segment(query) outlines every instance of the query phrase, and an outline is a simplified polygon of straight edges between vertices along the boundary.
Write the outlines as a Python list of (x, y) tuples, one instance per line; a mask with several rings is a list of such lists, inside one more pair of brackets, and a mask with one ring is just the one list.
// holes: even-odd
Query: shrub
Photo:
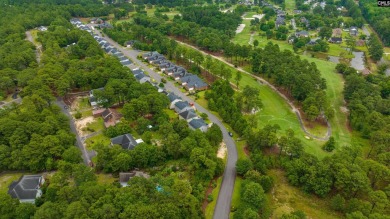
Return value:
[(74, 115), (75, 119), (80, 119), (82, 117), (82, 113), (79, 111), (77, 111)]

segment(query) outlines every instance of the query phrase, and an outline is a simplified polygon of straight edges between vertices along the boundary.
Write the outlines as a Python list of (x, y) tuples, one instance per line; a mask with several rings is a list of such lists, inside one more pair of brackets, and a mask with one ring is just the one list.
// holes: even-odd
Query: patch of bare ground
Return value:
[(220, 146), (217, 153), (217, 157), (223, 159), (225, 158), (227, 152), (227, 148), (225, 143), (223, 142), (221, 142)]
[(88, 116), (90, 117), (86, 117), (78, 120), (75, 120), (75, 123), (77, 131), (78, 132), (80, 136), (84, 136), (87, 135), (87, 132), (84, 132), (82, 129), (86, 127), (87, 127), (88, 124), (94, 122), (94, 117), (92, 116)]

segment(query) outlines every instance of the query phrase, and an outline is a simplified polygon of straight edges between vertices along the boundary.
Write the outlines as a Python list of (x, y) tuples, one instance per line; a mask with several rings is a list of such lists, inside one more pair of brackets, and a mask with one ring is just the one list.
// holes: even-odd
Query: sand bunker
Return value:
[(217, 157), (223, 159), (225, 158), (227, 150), (226, 145), (223, 141), (220, 145), (219, 149), (217, 153)]

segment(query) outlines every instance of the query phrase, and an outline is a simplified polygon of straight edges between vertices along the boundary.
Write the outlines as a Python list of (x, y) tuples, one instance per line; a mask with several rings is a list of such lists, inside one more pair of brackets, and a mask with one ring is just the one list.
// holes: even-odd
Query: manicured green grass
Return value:
[(92, 110), (85, 110), (87, 111), (83, 111), (82, 114), (82, 118), (88, 117), (93, 115)]
[(98, 183), (103, 184), (111, 184), (116, 180), (118, 180), (118, 178), (115, 178), (111, 175), (113, 174), (108, 174), (98, 173), (100, 174), (96, 174)]
[(285, 5), (286, 11), (291, 12), (295, 9), (296, 6), (295, 1), (296, 0), (285, 0)]
[(178, 116), (175, 112), (174, 110), (168, 109), (164, 109), (164, 112), (168, 114), (166, 115), (168, 115), (170, 119), (177, 119), (178, 117)]
[(242, 32), (239, 33), (233, 38), (232, 42), (235, 43), (242, 45), (248, 45), (248, 44), (250, 37), (251, 32), (250, 29), (250, 20), (243, 20), (242, 24), (245, 24), (245, 26)]
[(6, 174), (0, 174), (0, 193), (6, 194), (8, 191), (8, 186), (13, 182), (11, 181), (16, 181), (24, 174), (22, 173), (8, 173)]
[(94, 122), (87, 124), (86, 128), (93, 130), (93, 132), (95, 132), (100, 131), (104, 129), (104, 123), (103, 118), (100, 117), (96, 119), (95, 118)]
[(348, 119), (346, 113), (342, 112), (342, 108), (340, 108), (344, 106), (343, 93), (344, 80), (341, 75), (336, 73), (334, 69), (335, 69), (336, 64), (331, 62), (321, 60), (305, 56), (300, 56), (305, 59), (306, 59), (310, 62), (314, 62), (317, 66), (321, 73), (321, 76), (326, 79), (327, 83), (327, 88), (326, 92), (331, 105), (335, 109), (335, 114), (334, 118), (330, 121), (332, 128), (332, 135), (335, 139), (339, 146), (351, 145), (351, 134), (348, 129), (347, 125)]
[(86, 148), (90, 150), (95, 148), (94, 147), (98, 144), (104, 144), (102, 145), (106, 146), (110, 145), (111, 142), (109, 137), (108, 137), (103, 134), (99, 134), (97, 135), (87, 139), (85, 142), (86, 144)]
[(217, 185), (213, 190), (211, 194), (213, 198), (213, 201), (209, 203), (208, 204), (205, 210), (205, 215), (206, 219), (212, 219), (213, 217), (214, 212), (218, 197), (221, 185), (222, 179), (223, 178), (222, 176), (218, 178), (216, 184), (217, 182)]
[(274, 219), (281, 218), (282, 215), (293, 211), (300, 210), (304, 212), (307, 216), (307, 218), (311, 218), (324, 219), (332, 218), (336, 219), (339, 218), (343, 218), (342, 215), (331, 210), (328, 203), (330, 199), (322, 199), (317, 197), (313, 195), (307, 194), (302, 191), (298, 188), (290, 185), (284, 175), (284, 172), (280, 170), (270, 170), (267, 175), (273, 177), (274, 181), (274, 189), (272, 193), (266, 194), (271, 202), (271, 206), (273, 206), (273, 212), (270, 218)]
[[(241, 177), (237, 176), (235, 182), (232, 198), (231, 207), (233, 208), (237, 208), (239, 206), (240, 202), (241, 191), (241, 187), (243, 179)], [(231, 212), (229, 218), (233, 218), (234, 212)]]

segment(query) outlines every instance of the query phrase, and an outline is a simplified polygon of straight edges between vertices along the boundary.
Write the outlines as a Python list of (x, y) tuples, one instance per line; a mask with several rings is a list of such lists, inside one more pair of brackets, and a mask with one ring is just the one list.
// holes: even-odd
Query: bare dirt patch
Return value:
[(346, 107), (342, 106), (343, 107), (340, 107), (341, 112), (345, 113), (346, 115), (349, 111), (350, 110)]
[(86, 127), (87, 127), (88, 124), (94, 122), (94, 117), (92, 116), (88, 116), (90, 117), (86, 117), (82, 119), (76, 120), (75, 119), (75, 123), (77, 131), (81, 137), (82, 136), (87, 135), (87, 133), (81, 130)]
[(227, 151), (226, 145), (223, 141), (220, 145), (220, 146), (217, 153), (217, 157), (223, 159), (225, 158)]

